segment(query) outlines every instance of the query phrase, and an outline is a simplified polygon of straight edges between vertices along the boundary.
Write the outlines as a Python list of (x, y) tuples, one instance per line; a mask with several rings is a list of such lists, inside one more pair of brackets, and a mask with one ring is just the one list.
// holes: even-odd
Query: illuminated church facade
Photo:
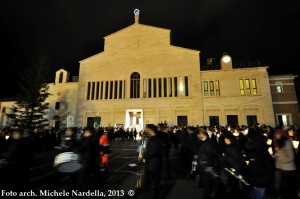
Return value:
[(49, 122), (51, 127), (58, 126), (108, 126), (121, 125), (127, 127), (143, 128), (148, 124), (157, 124), (165, 121), (169, 126), (181, 125), (242, 125), (250, 125), (257, 122), (269, 125), (275, 125), (274, 113), (267, 67), (237, 68), (232, 68), (232, 61), (230, 55), (224, 55), (220, 61), (221, 70), (200, 71), (200, 51), (188, 49), (171, 45), (170, 36), (171, 30), (145, 25), (139, 23), (139, 13), (135, 13), (135, 24), (105, 37), (104, 51), (80, 61), (79, 80), (69, 81), (69, 73), (62, 69), (56, 72), (55, 83), (49, 84), (49, 91), (52, 95), (47, 100), (50, 105), (48, 113)]

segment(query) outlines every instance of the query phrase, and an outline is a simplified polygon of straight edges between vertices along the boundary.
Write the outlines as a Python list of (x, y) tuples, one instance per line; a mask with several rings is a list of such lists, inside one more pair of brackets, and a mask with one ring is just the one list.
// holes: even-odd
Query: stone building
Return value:
[(145, 25), (139, 23), (139, 13), (135, 12), (135, 24), (105, 37), (104, 51), (86, 59), (80, 61), (79, 80), (69, 82), (69, 73), (63, 69), (57, 71), (55, 83), (49, 84), (51, 96), (47, 100), (50, 104), (48, 115), (50, 126), (105, 126), (122, 125), (126, 127), (134, 126), (141, 129), (148, 124), (154, 124), (165, 122), (170, 126), (177, 125), (248, 125), (258, 122), (270, 125), (275, 125), (274, 115), (267, 67), (246, 68), (236, 69), (232, 68), (232, 58), (225, 53), (221, 60), (221, 70), (200, 71), (200, 51), (175, 46), (171, 44), (171, 30)]
[(276, 124), (282, 125), (285, 126), (295, 125), (299, 126), (300, 124), (300, 119), (299, 106), (297, 98), (297, 95), (295, 87), (295, 81), (296, 76), (292, 75), (279, 75), (277, 76), (270, 76), (270, 81), (272, 96), (274, 111), (274, 115), (276, 120)]

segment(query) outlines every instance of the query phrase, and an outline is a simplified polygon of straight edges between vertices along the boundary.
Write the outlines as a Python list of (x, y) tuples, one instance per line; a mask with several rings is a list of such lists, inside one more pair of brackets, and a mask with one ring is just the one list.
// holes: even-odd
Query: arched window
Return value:
[(62, 83), (63, 81), (63, 72), (61, 72), (59, 76), (59, 83)]
[(131, 79), (130, 84), (130, 98), (140, 98), (140, 74), (136, 72), (134, 72), (133, 74), (132, 72), (130, 79)]

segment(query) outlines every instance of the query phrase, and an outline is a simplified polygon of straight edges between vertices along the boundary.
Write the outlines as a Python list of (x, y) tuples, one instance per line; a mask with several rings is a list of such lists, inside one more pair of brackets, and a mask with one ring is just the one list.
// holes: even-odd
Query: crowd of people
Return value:
[(177, 127), (171, 128), (163, 124), (157, 126), (150, 125), (139, 133), (134, 128), (125, 130), (121, 127), (97, 128), (73, 128), (42, 130), (35, 129), (35, 131), (15, 129), (4, 129), (0, 131), (0, 169), (5, 170), (6, 176), (1, 177), (6, 189), (17, 190), (24, 190), (28, 184), (28, 175), (33, 159), (34, 153), (43, 152), (56, 148), (60, 153), (69, 152), (80, 154), (82, 166), (80, 170), (70, 174), (71, 181), (73, 189), (87, 190), (93, 188), (93, 183), (89, 182), (92, 175), (105, 170), (108, 164), (109, 142), (118, 140), (125, 141), (132, 141), (140, 137), (148, 140), (145, 150), (140, 154), (145, 164), (145, 176), (142, 186), (142, 191), (146, 191), (149, 198), (157, 198), (161, 189), (161, 183), (171, 179), (170, 168), (175, 166), (170, 164), (169, 157), (171, 148), (180, 151), (182, 164), (182, 173), (186, 180), (194, 180), (199, 176), (199, 188), (204, 190), (203, 198), (245, 198), (262, 199), (265, 194), (272, 195), (278, 198), (285, 198), (290, 199), (297, 198), (299, 191), (299, 183), (300, 179), (299, 172), (300, 157), (299, 148), (300, 132), (296, 127), (284, 128), (280, 127), (274, 128), (257, 124), (249, 128), (245, 126), (239, 127), (228, 126), (224, 127), (208, 127), (204, 126), (190, 127)]
[[(90, 181), (90, 176), (99, 173), (99, 168), (103, 171), (106, 169), (108, 161), (109, 144), (108, 133), (109, 128), (98, 128), (100, 129), (88, 128), (83, 129), (79, 128), (67, 128), (59, 130), (43, 130), (43, 131), (36, 129), (34, 131), (18, 129), (3, 129), (0, 133), (0, 144), (1, 148), (0, 157), (0, 165), (1, 175), (0, 186), (9, 190), (19, 191), (28, 189), (29, 173), (30, 168), (33, 166), (35, 153), (42, 153), (47, 151), (56, 149), (57, 153), (73, 152), (80, 155), (81, 169), (73, 173), (69, 173), (71, 181), (71, 185), (73, 189), (88, 190), (93, 185)], [(61, 175), (57, 172), (57, 178)]]
[[(292, 199), (298, 197), (299, 185), (299, 161), (300, 163), (299, 142), (300, 134), (295, 127), (286, 128), (278, 127), (274, 129), (271, 127), (257, 124), (250, 128), (245, 126), (239, 127), (205, 127), (207, 126), (181, 128), (173, 130), (159, 126), (151, 126), (147, 128), (147, 132), (150, 136), (148, 146), (142, 157), (146, 160), (145, 183), (144, 187), (148, 188), (149, 198), (156, 198), (159, 191), (160, 184), (168, 174), (168, 155), (173, 138), (177, 136), (181, 146), (183, 169), (188, 180), (195, 180), (196, 175), (200, 176), (199, 185), (204, 191), (203, 199), (214, 198), (245, 198), (262, 199), (266, 194), (278, 198), (283, 198)], [(175, 141), (175, 146), (179, 144)]]

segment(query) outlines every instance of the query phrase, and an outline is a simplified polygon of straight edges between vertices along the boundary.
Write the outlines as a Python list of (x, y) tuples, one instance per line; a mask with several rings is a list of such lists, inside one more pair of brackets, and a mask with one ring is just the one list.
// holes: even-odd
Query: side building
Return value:
[(224, 55), (220, 61), (221, 70), (209, 70), (200, 72), (201, 76), (202, 92), (201, 96), (202, 100), (204, 124), (212, 126), (225, 125), (244, 125), (251, 126), (257, 122), (270, 125), (274, 125), (274, 113), (273, 111), (271, 94), (267, 69), (269, 67), (234, 68), (232, 66), (232, 58), (228, 55)]
[(298, 76), (290, 75), (278, 75), (274, 76), (270, 76), (270, 81), (274, 111), (274, 115), (276, 120), (276, 124), (278, 125), (285, 126), (295, 125), (299, 126), (300, 124), (300, 120), (299, 105), (298, 103), (296, 90), (295, 83), (295, 78)]

